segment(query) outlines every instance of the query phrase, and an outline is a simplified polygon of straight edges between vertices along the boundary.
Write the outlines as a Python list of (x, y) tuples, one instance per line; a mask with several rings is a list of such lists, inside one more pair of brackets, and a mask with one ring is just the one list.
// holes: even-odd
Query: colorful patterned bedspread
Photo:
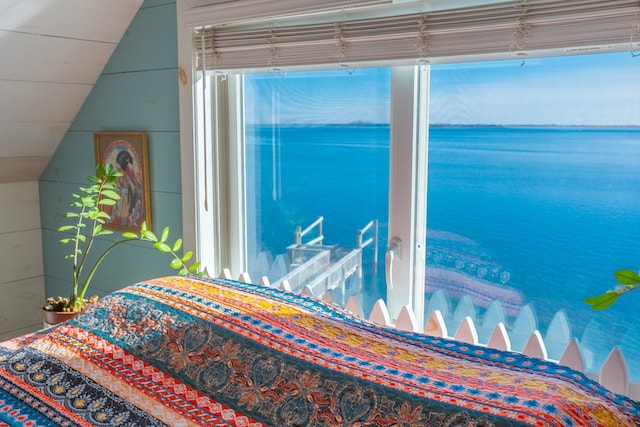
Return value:
[(562, 366), (514, 354), (378, 327), (318, 300), (263, 287), (226, 280), (171, 277), (148, 281), (111, 294), (68, 323), (0, 344), (0, 425), (37, 426), (270, 426), (635, 426), (640, 424), (640, 404), (612, 393), (580, 374)]

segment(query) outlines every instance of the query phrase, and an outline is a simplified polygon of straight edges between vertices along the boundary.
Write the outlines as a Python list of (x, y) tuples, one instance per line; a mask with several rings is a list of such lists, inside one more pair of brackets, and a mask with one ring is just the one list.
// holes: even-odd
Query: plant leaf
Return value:
[(72, 225), (66, 225), (58, 228), (58, 231), (63, 232), (68, 231), (76, 228)]
[(169, 236), (169, 230), (170, 230), (169, 226), (166, 226), (163, 230), (160, 241), (162, 242), (166, 242)]
[(175, 252), (179, 251), (181, 249), (182, 245), (183, 242), (181, 238), (178, 238), (174, 244), (172, 249), (174, 253)]
[(163, 242), (156, 242), (155, 241), (154, 246), (158, 251), (166, 253), (172, 252), (170, 246)]
[(97, 218), (111, 219), (110, 215), (103, 211), (99, 211), (97, 214)]
[(139, 239), (139, 235), (133, 232), (124, 232), (122, 235), (123, 238), (128, 239)]
[(179, 258), (175, 258), (170, 262), (170, 266), (171, 268), (176, 270), (181, 268), (183, 264), (182, 263)]
[(619, 295), (614, 291), (608, 291), (600, 296), (594, 297), (588, 297), (584, 299), (584, 302), (591, 305), (593, 310), (602, 310), (607, 308), (617, 301)]
[(189, 251), (185, 253), (181, 259), (182, 262), (185, 263), (189, 261), (193, 255), (193, 252), (191, 251)]
[(158, 240), (154, 233), (149, 230), (145, 229), (141, 229), (141, 234), (144, 238), (153, 242), (157, 242)]
[(619, 270), (614, 273), (616, 280), (620, 283), (627, 286), (632, 285), (640, 284), (640, 276), (631, 270)]
[(103, 189), (102, 194), (102, 196), (115, 200), (119, 200), (121, 198), (119, 194), (114, 191), (107, 189)]

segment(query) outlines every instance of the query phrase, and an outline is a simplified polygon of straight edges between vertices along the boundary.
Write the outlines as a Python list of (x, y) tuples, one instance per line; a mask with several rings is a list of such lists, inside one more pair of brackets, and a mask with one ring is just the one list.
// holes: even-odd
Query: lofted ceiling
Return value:
[(0, 183), (37, 180), (93, 87), (103, 68), (140, 7), (142, 0), (0, 0)]

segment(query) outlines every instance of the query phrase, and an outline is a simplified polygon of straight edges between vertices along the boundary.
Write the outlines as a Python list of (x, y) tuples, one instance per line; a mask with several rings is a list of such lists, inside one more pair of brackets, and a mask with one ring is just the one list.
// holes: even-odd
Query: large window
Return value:
[[(550, 358), (559, 358), (570, 338), (577, 337), (585, 354), (587, 369), (597, 371), (613, 346), (620, 345), (628, 361), (640, 356), (640, 335), (635, 323), (632, 298), (624, 298), (606, 312), (593, 312), (582, 300), (613, 285), (613, 270), (637, 267), (638, 256), (635, 239), (640, 227), (635, 217), (640, 201), (640, 131), (639, 127), (640, 85), (627, 78), (638, 66), (628, 54), (608, 54), (431, 66), (430, 89), (415, 99), (429, 97), (429, 115), (419, 116), (419, 122), (429, 122), (428, 189), (415, 203), (427, 203), (426, 275), (423, 279), (425, 316), (439, 308), (452, 334), (466, 315), (474, 317), (481, 343), (486, 341), (497, 321), (506, 324), (514, 349), (520, 350), (533, 330), (542, 332)], [(393, 140), (393, 113), (390, 69), (361, 69), (355, 70), (252, 74), (242, 76), (238, 111), (244, 163), (244, 217), (246, 221), (245, 264), (254, 279), (266, 275), (273, 284), (286, 277), (296, 289), (313, 282), (354, 249), (361, 249), (359, 269), (343, 268), (341, 285), (335, 275), (314, 290), (337, 289), (336, 299), (346, 296), (339, 291), (361, 295), (366, 313), (375, 299), (408, 290), (405, 286), (387, 293), (384, 273), (390, 216), (406, 208), (389, 201), (408, 188), (389, 186)], [(365, 248), (360, 248), (355, 233), (376, 219), (377, 240)], [(298, 241), (296, 231), (315, 223), (316, 227)], [(640, 374), (631, 364), (632, 380), (637, 380)], [(322, 234), (314, 249), (308, 242)], [(292, 273), (305, 270), (303, 279)]]

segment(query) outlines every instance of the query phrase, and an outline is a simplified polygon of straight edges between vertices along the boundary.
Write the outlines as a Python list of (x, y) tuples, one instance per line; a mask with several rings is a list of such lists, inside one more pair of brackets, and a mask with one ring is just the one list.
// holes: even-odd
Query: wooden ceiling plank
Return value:
[(0, 79), (14, 80), (90, 84), (94, 84), (115, 48), (116, 44), (38, 35), (31, 34), (0, 31), (0, 58), (11, 58), (11, 60), (3, 60), (0, 70)]
[(72, 121), (92, 88), (92, 85), (11, 81), (0, 80), (0, 92), (4, 101), (0, 103), (0, 122), (65, 122)]
[(0, 30), (48, 35), (60, 37), (116, 43), (120, 40), (143, 1), (141, 0), (29, 0), (5, 0), (0, 7)]
[(20, 157), (43, 156), (51, 156), (55, 151), (59, 143), (63, 138), (71, 123), (67, 122), (0, 122), (0, 152), (3, 157)]

